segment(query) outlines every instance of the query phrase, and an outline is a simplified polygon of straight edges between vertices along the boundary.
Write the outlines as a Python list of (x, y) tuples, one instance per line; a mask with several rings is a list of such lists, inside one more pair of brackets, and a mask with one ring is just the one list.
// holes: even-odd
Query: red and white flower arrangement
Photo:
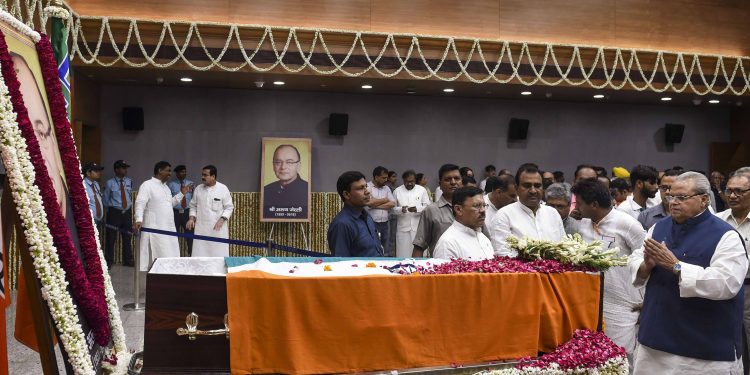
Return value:
[(575, 331), (573, 338), (560, 346), (554, 351), (536, 358), (523, 357), (515, 368), (481, 372), (476, 375), (558, 375), (581, 374), (618, 375), (627, 375), (629, 371), (629, 366), (625, 350), (614, 343), (602, 332), (595, 332), (580, 329)]

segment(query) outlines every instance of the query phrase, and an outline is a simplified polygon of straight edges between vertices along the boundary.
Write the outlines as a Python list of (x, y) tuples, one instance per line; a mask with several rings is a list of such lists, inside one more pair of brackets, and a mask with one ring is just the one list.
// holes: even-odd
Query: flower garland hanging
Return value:
[[(0, 31), (0, 63), (10, 95), (19, 128), (27, 143), (27, 149), (35, 171), (35, 185), (39, 188), (47, 217), (50, 232), (57, 250), (61, 265), (66, 272), (66, 277), (70, 284), (73, 297), (77, 303), (83, 315), (93, 330), (96, 342), (102, 346), (107, 346), (110, 336), (107, 307), (103, 289), (103, 282), (99, 257), (86, 243), (82, 243), (81, 250), (88, 265), (87, 269), (93, 271), (89, 276), (85, 273), (63, 215), (57, 202), (56, 193), (46, 166), (28, 114), (20, 88), (20, 82), (16, 75), (13, 62), (6, 43), (4, 34)], [(68, 187), (75, 190), (74, 185)]]
[(86, 272), (97, 295), (104, 294), (108, 310), (110, 328), (113, 332), (114, 353), (128, 353), (125, 342), (125, 337), (114, 292), (109, 274), (105, 267), (106, 262), (100, 246), (98, 232), (93, 223), (92, 215), (88, 208), (88, 202), (71, 127), (67, 115), (65, 103), (57, 73), (57, 65), (49, 39), (47, 35), (42, 34), (36, 45), (53, 122), (66, 177), (68, 182), (80, 247), (86, 255)]
[[(41, 292), (56, 326), (60, 340), (68, 356), (68, 360), (75, 374), (94, 375), (93, 368), (82, 329), (79, 323), (75, 304), (67, 289), (66, 275), (60, 264), (49, 229), (39, 189), (34, 183), (36, 176), (35, 170), (27, 150), (26, 142), (19, 130), (9, 90), (5, 83), (4, 75), (7, 71), (7, 66), (3, 65), (0, 70), (0, 148), (14, 202), (21, 221), (37, 275), (41, 283)], [(0, 38), (4, 46), (4, 38)]]

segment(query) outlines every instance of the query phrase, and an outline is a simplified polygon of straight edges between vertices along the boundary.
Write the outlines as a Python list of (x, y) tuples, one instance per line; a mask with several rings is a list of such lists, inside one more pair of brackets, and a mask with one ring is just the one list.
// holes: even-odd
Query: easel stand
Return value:
[[(266, 249), (266, 257), (276, 257), (276, 252), (273, 246), (274, 243), (273, 234), (276, 222), (271, 223), (271, 228), (268, 237), (266, 241), (267, 246)], [(304, 224), (300, 222), (299, 225), (302, 234), (304, 246), (304, 250), (310, 250), (310, 244), (305, 231)]]

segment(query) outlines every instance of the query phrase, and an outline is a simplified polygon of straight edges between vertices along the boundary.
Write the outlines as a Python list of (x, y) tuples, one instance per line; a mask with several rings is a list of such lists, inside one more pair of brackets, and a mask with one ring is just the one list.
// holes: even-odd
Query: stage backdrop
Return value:
[[(710, 142), (730, 142), (730, 109), (725, 106), (677, 106), (654, 99), (653, 105), (570, 102), (547, 100), (506, 100), (483, 98), (362, 94), (288, 91), (288, 87), (281, 89), (217, 89), (157, 86), (105, 85), (101, 87), (102, 162), (105, 167), (103, 181), (113, 175), (112, 162), (122, 158), (132, 165), (128, 173), (138, 183), (150, 178), (154, 164), (158, 159), (186, 165), (190, 176), (197, 180), (203, 164), (217, 165), (223, 183), (233, 192), (259, 191), (261, 141), (263, 137), (311, 138), (313, 143), (311, 186), (313, 192), (335, 192), (337, 177), (346, 170), (360, 170), (370, 179), (373, 168), (380, 164), (399, 173), (411, 168), (427, 175), (431, 189), (436, 187), (438, 168), (445, 162), (472, 167), (482, 179), (482, 168), (490, 162), (501, 168), (515, 169), (524, 162), (537, 162), (543, 169), (564, 171), (570, 181), (576, 165), (584, 163), (631, 168), (639, 163), (650, 164), (660, 169), (681, 165), (687, 168), (708, 169)], [(145, 130), (137, 132), (123, 131), (122, 107), (143, 106), (145, 115)], [(508, 122), (511, 117), (530, 119), (528, 139), (522, 142), (507, 143)], [(349, 113), (348, 136), (331, 136), (327, 133), (329, 113)], [(680, 123), (686, 126), (682, 142), (670, 150), (664, 145), (664, 123)]]

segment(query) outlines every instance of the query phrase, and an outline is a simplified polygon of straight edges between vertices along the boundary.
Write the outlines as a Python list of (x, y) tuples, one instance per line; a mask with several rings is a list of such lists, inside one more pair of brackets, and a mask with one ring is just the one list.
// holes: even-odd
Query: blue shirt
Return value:
[[(176, 180), (169, 181), (167, 184), (171, 192), (172, 196), (177, 195), (180, 191), (181, 187), (184, 186), (193, 184), (193, 181), (186, 179), (182, 181), (174, 179)], [(175, 209), (182, 209), (189, 210), (189, 205), (192, 198), (192, 191), (185, 193), (186, 204), (183, 208), (181, 202), (179, 202), (172, 207)]]
[(350, 206), (345, 204), (343, 208), (336, 216), (331, 223), (327, 232), (328, 238), (329, 249), (334, 256), (341, 257), (380, 257), (384, 256), (374, 222), (371, 216), (364, 209), (360, 212)]
[[(104, 201), (104, 206), (116, 208), (122, 210), (121, 194), (120, 189), (120, 178), (117, 177), (113, 177), (106, 182), (105, 186), (103, 203)], [(125, 187), (126, 203), (126, 210), (132, 208), (132, 180), (128, 177), (122, 178)]]
[[(83, 181), (85, 186), (86, 192), (88, 198), (90, 210), (96, 221), (101, 221), (103, 217), (104, 212), (104, 208), (102, 194), (98, 182), (93, 181), (85, 177)], [(98, 197), (101, 211), (99, 216), (96, 215), (96, 206), (95, 193)]]

